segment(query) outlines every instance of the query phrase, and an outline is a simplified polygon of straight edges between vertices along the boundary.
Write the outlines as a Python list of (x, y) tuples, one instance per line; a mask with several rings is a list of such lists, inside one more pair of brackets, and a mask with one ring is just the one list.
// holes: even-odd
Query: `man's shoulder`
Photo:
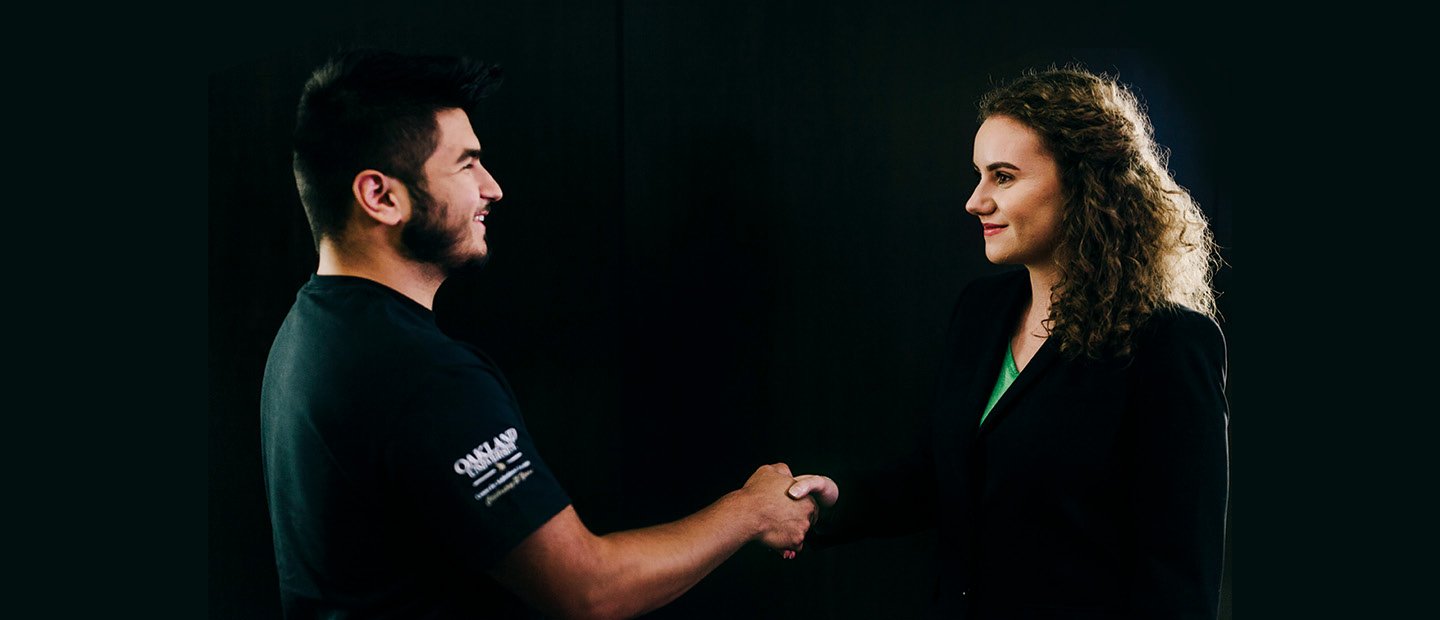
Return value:
[(426, 391), (458, 392), (465, 391), (504, 398), (508, 392), (493, 365), (477, 350), (446, 335), (438, 328), (430, 311), (375, 286), (331, 281), (325, 286), (305, 286), (275, 340), (266, 367), (263, 393), (283, 404), (308, 403), (342, 410), (348, 418), (358, 411), (389, 411), (404, 408), (405, 403), (415, 401)]
[(291, 312), (300, 319), (301, 327), (293, 336), (303, 339), (324, 340), (315, 345), (370, 359), (392, 366), (403, 364), (414, 366), (464, 364), (478, 361), (475, 355), (440, 330), (436, 324), (432, 312), (394, 291), (375, 283), (356, 278), (307, 283)]

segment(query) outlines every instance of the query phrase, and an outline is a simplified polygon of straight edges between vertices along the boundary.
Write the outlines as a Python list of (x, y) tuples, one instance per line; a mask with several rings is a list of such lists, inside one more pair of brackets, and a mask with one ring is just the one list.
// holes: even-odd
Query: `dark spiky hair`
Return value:
[(317, 249), (322, 238), (337, 238), (343, 231), (352, 201), (351, 184), (356, 174), (365, 169), (375, 169), (414, 187), (424, 188), (423, 164), (438, 145), (437, 112), (458, 108), (472, 115), (480, 100), (491, 92), (502, 82), (501, 68), (461, 57), (434, 55), (406, 55), (388, 51), (363, 49), (344, 51), (331, 57), (313, 72), (300, 97), (293, 140), (293, 171)]

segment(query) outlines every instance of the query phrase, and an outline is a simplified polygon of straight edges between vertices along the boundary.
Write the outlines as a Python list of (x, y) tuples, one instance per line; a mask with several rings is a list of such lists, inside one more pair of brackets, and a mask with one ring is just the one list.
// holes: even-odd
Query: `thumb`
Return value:
[(824, 483), (815, 475), (802, 475), (795, 478), (795, 480), (789, 488), (787, 494), (793, 499), (797, 500), (803, 498), (808, 495)]
[(839, 493), (838, 486), (828, 477), (821, 475), (802, 475), (796, 477), (796, 482), (788, 489), (787, 494), (794, 499), (799, 499), (812, 493), (816, 493), (820, 506), (829, 507), (834, 505), (838, 499)]

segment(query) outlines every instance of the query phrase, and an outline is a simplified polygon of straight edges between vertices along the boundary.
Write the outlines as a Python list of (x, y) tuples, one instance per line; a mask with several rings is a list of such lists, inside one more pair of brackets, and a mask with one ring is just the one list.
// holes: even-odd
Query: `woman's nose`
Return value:
[(981, 182), (976, 186), (965, 205), (965, 210), (972, 215), (979, 216), (991, 213), (994, 209), (994, 203), (985, 187), (985, 183)]

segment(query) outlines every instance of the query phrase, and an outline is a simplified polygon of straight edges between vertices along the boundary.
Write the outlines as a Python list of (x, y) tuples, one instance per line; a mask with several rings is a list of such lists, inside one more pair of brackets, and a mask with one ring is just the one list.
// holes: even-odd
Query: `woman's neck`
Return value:
[(1058, 270), (1051, 266), (1042, 268), (1027, 266), (1030, 281), (1031, 293), (1030, 300), (1027, 304), (1025, 314), (1022, 320), (1026, 331), (1041, 337), (1047, 336), (1042, 326), (1036, 334), (1036, 328), (1040, 326), (1044, 320), (1048, 319), (1051, 301), (1051, 292), (1059, 278)]

